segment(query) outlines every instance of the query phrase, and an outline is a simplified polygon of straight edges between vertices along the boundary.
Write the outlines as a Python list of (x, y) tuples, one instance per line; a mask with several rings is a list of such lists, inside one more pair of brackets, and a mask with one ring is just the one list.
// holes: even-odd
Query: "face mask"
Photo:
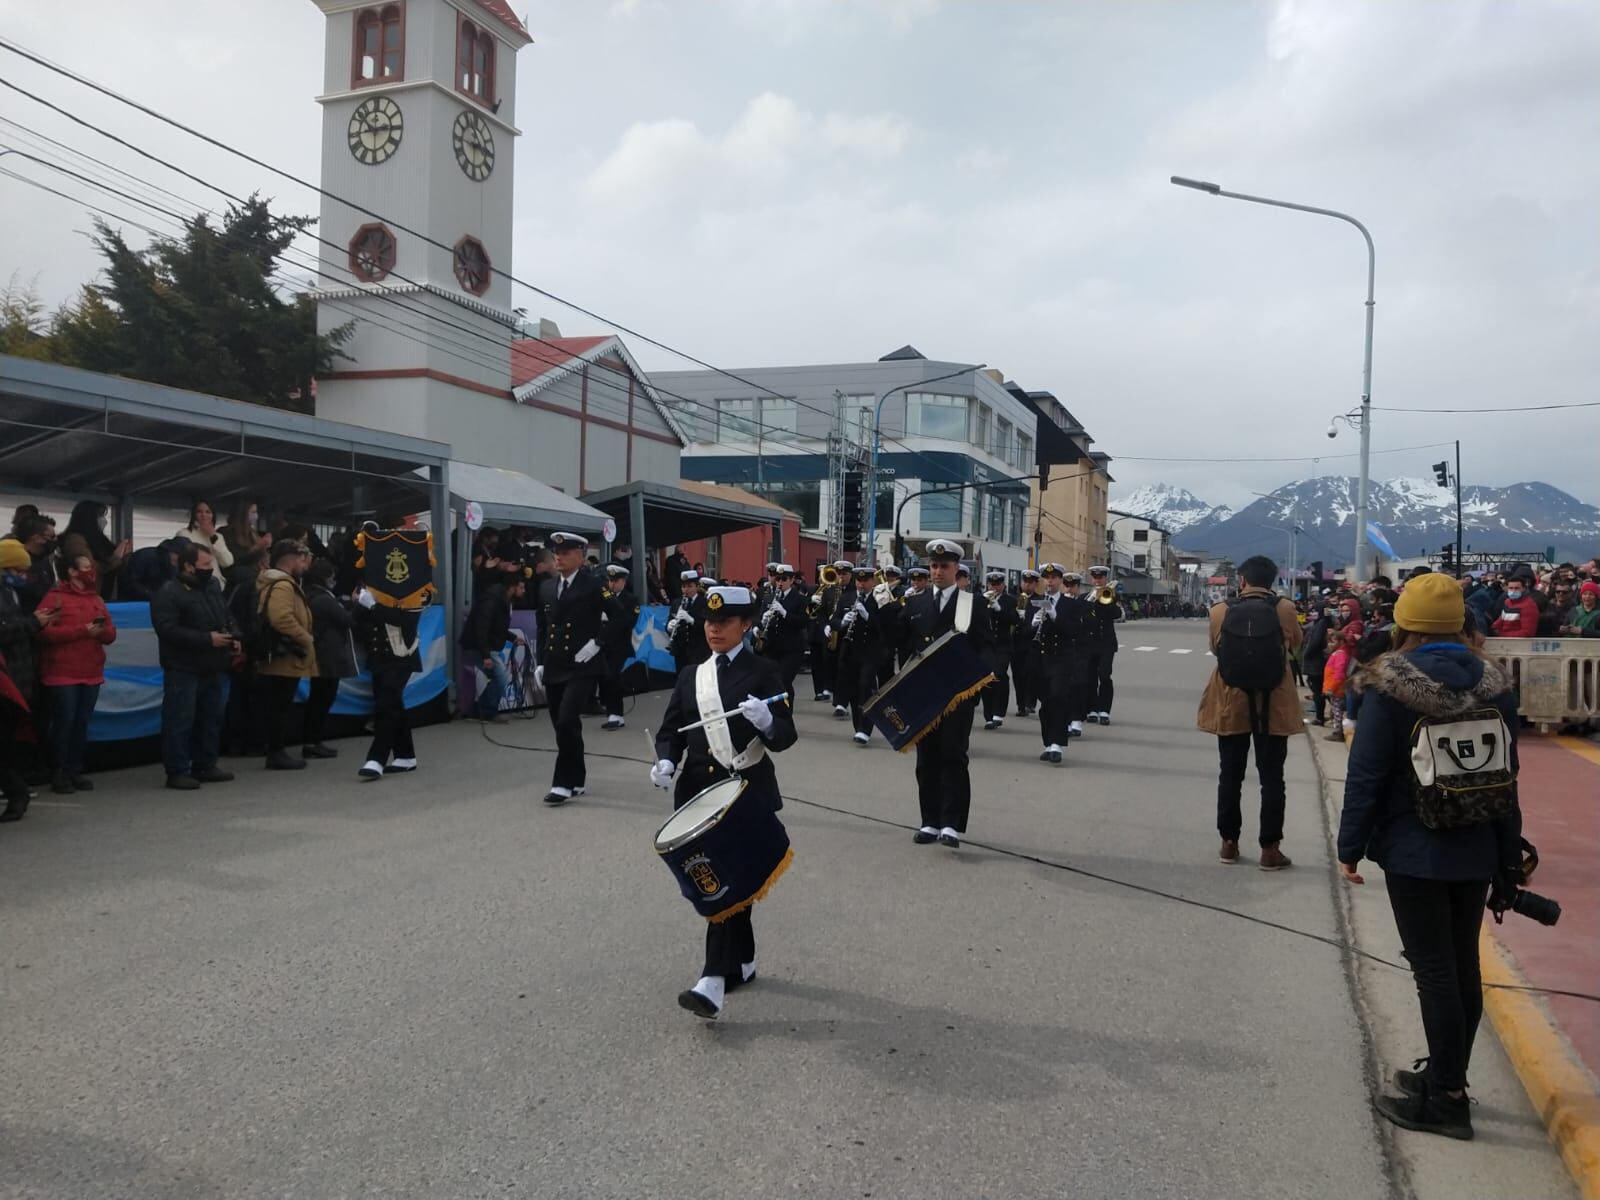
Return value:
[(192, 573), (192, 577), (195, 582), (200, 585), (205, 585), (214, 577), (214, 569), (201, 569), (195, 568)]
[(1519, 600), (1523, 594), (1521, 590), (1512, 590), (1508, 589), (1506, 593), (1507, 599), (1512, 601)]
[(3, 580), (6, 585), (13, 588), (24, 587), (29, 582), (28, 577), (24, 574), (18, 574), (7, 570), (3, 575)]

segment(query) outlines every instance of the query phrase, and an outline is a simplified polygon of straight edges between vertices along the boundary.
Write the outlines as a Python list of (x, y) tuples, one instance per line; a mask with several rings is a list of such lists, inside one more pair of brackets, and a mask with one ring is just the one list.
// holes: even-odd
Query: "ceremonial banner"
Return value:
[(380, 604), (388, 607), (412, 609), (421, 608), (435, 591), (434, 572), (433, 534), (429, 531), (404, 529), (357, 533), (354, 541), (358, 554), (357, 567), (364, 585)]

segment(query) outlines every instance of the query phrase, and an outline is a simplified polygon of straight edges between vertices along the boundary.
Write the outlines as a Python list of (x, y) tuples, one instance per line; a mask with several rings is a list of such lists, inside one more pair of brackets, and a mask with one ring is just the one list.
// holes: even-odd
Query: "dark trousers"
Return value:
[(261, 678), (252, 666), (232, 675), (225, 709), (223, 727), (223, 743), (228, 755), (239, 756), (261, 754), (265, 739), (264, 701)]
[(25, 808), (29, 799), (29, 788), (22, 771), (25, 756), (22, 752), (22, 744), (18, 741), (19, 719), (15, 711), (7, 707), (0, 707), (0, 791), (11, 808)]
[(318, 677), (310, 680), (309, 692), (304, 721), (303, 743), (307, 745), (317, 745), (323, 742), (327, 717), (337, 696), (339, 685), (339, 679)]
[(707, 922), (705, 945), (705, 963), (701, 974), (722, 976), (727, 983), (737, 984), (742, 981), (742, 965), (756, 960), (751, 909), (747, 909), (722, 922)]
[(289, 740), (295, 694), (299, 683), (299, 678), (270, 675), (260, 676), (266, 710), (267, 750), (269, 754), (286, 750)]
[(1428, 1078), (1439, 1090), (1452, 1091), (1465, 1087), (1471, 1052), (1482, 1013), (1479, 955), (1479, 934), (1488, 888), (1488, 881), (1443, 881), (1386, 873), (1385, 880), (1400, 939), (1415, 979), (1429, 1054)]
[(1011, 673), (1015, 691), (1018, 715), (1030, 712), (1037, 706), (1037, 695), (1039, 668), (1036, 654), (1031, 644), (1020, 649), (1014, 648), (1011, 657)]
[(76, 777), (83, 773), (90, 716), (95, 708), (101, 684), (72, 684), (68, 685), (49, 685), (44, 688), (51, 712), (49, 738), (55, 770)]
[(1217, 806), (1218, 831), (1223, 839), (1239, 841), (1242, 824), (1241, 793), (1253, 741), (1261, 793), (1259, 844), (1264, 847), (1278, 843), (1282, 840), (1286, 793), (1284, 774), (1288, 737), (1280, 735), (1242, 733), (1218, 736), (1220, 763)]
[(965, 833), (971, 804), (971, 788), (968, 761), (968, 751), (976, 699), (968, 699), (944, 717), (941, 723), (918, 743), (916, 749), (916, 769), (921, 825), (939, 829), (946, 827)]
[(607, 675), (599, 681), (598, 690), (600, 706), (608, 716), (619, 716), (623, 714), (624, 694), (620, 672), (608, 670)]
[(202, 675), (179, 670), (166, 670), (163, 674), (162, 731), (162, 752), (167, 776), (184, 776), (213, 769), (217, 766), (224, 704), (221, 674), (214, 673)]
[(833, 692), (835, 683), (836, 667), (835, 655), (827, 649), (825, 639), (814, 639), (811, 643), (811, 671), (814, 697), (820, 698), (823, 692)]
[(367, 759), (386, 766), (391, 754), (397, 759), (412, 759), (416, 757), (409, 720), (404, 701), (404, 688), (413, 671), (409, 661), (394, 663), (373, 663), (371, 673), (374, 713), (374, 735), (368, 750)]
[(576, 788), (586, 786), (586, 770), (581, 715), (588, 689), (587, 681), (580, 679), (553, 683), (547, 679), (544, 686), (556, 736), (557, 752), (551, 787)]
[(766, 655), (777, 667), (783, 680), (785, 690), (790, 696), (792, 705), (794, 694), (794, 682), (803, 663), (803, 652), (796, 651), (780, 655)]
[(1114, 697), (1112, 675), (1116, 650), (1103, 649), (1090, 655), (1087, 673), (1087, 711), (1110, 713)]
[(1007, 713), (1010, 699), (1011, 689), (1009, 677), (1010, 667), (1010, 655), (996, 655), (991, 667), (995, 676), (995, 680), (985, 687), (981, 695), (985, 719), (1003, 718)]
[(1039, 687), (1038, 701), (1041, 738), (1044, 746), (1059, 745), (1065, 748), (1068, 742), (1068, 724), (1074, 717), (1074, 704), (1082, 699), (1083, 687), (1071, 663), (1046, 661), (1041, 663), (1038, 679)]

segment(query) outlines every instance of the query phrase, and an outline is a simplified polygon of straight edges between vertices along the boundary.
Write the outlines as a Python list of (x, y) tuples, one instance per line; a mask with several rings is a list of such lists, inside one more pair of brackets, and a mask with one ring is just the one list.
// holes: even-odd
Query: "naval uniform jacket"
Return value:
[(785, 615), (781, 618), (772, 617), (764, 645), (763, 654), (774, 659), (805, 653), (809, 620), (807, 613), (809, 597), (796, 585), (786, 593), (774, 592), (768, 606), (775, 600), (783, 606)]
[[(891, 661), (899, 635), (899, 618), (902, 605), (893, 601), (886, 607), (880, 607), (872, 589), (862, 594), (853, 587), (841, 595), (833, 627), (840, 635), (840, 661), (859, 667), (871, 666), (874, 670)], [(858, 613), (851, 625), (846, 626), (843, 621), (860, 601), (870, 614), (864, 618)]]
[(538, 661), (544, 668), (544, 682), (559, 684), (582, 678), (602, 678), (606, 673), (605, 655), (597, 654), (585, 663), (577, 663), (574, 656), (590, 640), (603, 647), (606, 641), (606, 624), (625, 621), (620, 604), (593, 572), (580, 567), (560, 595), (561, 576), (557, 574), (542, 581), (539, 594), (540, 618), (538, 625)]
[(992, 643), (987, 657), (990, 667), (1000, 673), (1010, 663), (1015, 632), (1019, 621), (1017, 595), (1003, 591), (996, 597), (990, 597), (986, 592), (976, 598), (988, 608), (992, 639)]
[(1058, 596), (1053, 617), (1047, 604), (1042, 604), (1046, 617), (1036, 633), (1042, 669), (1052, 674), (1062, 670), (1071, 671), (1084, 661), (1084, 654), (1093, 648), (1093, 617), (1089, 603), (1081, 598), (1069, 596), (1064, 592)]
[[(939, 609), (940, 589), (930, 586), (919, 594), (907, 596), (902, 607), (902, 648), (905, 659), (920, 652), (940, 636), (954, 628), (958, 599), (963, 589), (953, 585), (943, 611)], [(986, 662), (993, 642), (991, 611), (986, 601), (973, 595), (971, 620), (965, 635), (970, 648)]]
[(1089, 598), (1080, 600), (1091, 609), (1089, 631), (1086, 639), (1089, 652), (1097, 654), (1115, 654), (1118, 649), (1118, 640), (1115, 623), (1123, 616), (1121, 601), (1101, 605), (1097, 600)]
[(625, 662), (632, 653), (632, 637), (642, 606), (631, 588), (621, 593), (611, 592), (608, 584), (605, 589), (616, 606), (616, 611), (607, 610), (605, 625), (605, 637), (602, 643), (603, 656), (612, 672), (620, 672)]
[[(749, 782), (751, 795), (765, 801), (774, 812), (783, 805), (770, 755), (735, 773), (713, 756), (705, 727), (679, 733), (679, 727), (702, 719), (695, 689), (698, 666), (681, 669), (655, 742), (657, 760), (682, 761), (678, 771), (674, 799), (675, 808), (681, 807), (706, 788), (737, 773)], [(785, 684), (777, 665), (745, 648), (732, 655), (729, 664), (721, 670), (718, 680), (722, 711), (734, 709), (750, 695), (763, 699), (785, 692)], [(785, 699), (768, 706), (774, 717), (773, 725), (762, 735), (741, 715), (735, 714), (726, 720), (734, 751), (742, 752), (758, 739), (769, 752), (783, 751), (798, 740), (792, 710)]]

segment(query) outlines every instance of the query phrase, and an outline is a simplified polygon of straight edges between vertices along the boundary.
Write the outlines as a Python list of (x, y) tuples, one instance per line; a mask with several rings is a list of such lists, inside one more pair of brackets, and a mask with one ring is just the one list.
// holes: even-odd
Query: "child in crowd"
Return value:
[(1356, 622), (1346, 626), (1344, 630), (1330, 630), (1328, 636), (1328, 653), (1323, 675), (1323, 691), (1328, 700), (1330, 732), (1324, 740), (1342, 743), (1345, 739), (1343, 727), (1345, 708), (1345, 690), (1356, 638), (1350, 634), (1360, 623)]

